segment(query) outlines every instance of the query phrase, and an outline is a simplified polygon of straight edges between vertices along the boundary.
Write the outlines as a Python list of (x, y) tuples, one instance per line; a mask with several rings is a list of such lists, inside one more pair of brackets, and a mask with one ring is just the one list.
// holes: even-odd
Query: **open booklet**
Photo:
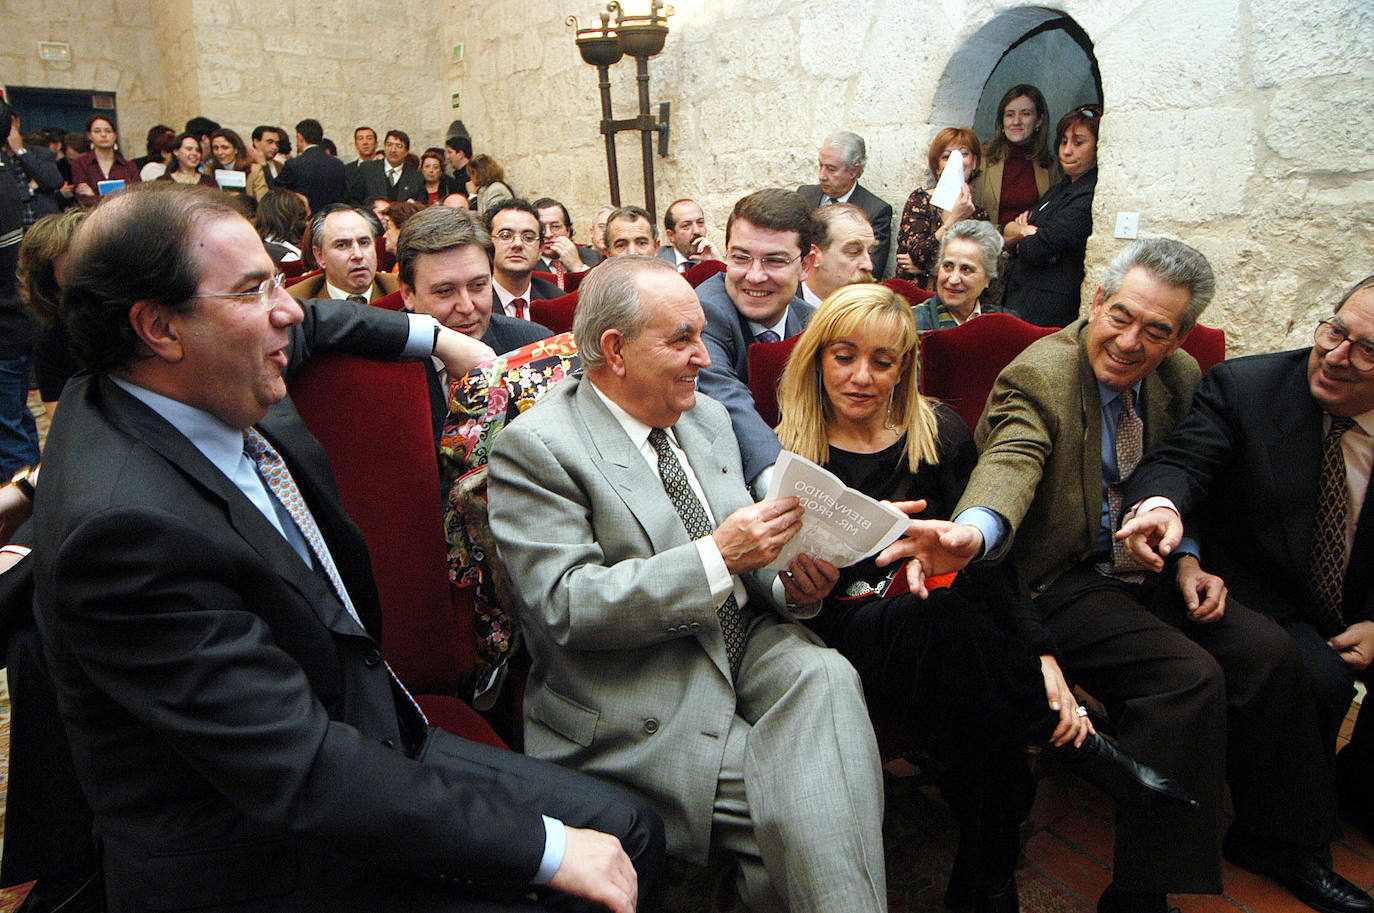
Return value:
[(801, 532), (792, 538), (768, 568), (776, 570), (784, 569), (801, 553), (825, 560), (838, 567), (846, 567), (875, 554), (898, 538), (908, 526), (909, 518), (899, 510), (844, 485), (839, 478), (817, 464), (785, 449), (775, 464), (767, 498), (797, 496), (805, 510)]

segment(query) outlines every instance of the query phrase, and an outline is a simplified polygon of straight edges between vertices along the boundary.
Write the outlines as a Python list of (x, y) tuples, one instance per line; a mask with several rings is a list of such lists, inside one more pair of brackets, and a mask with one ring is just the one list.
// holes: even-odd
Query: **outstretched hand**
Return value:
[[(980, 555), (984, 545), (981, 531), (974, 526), (939, 520), (912, 519), (903, 537), (881, 551), (876, 560), (878, 566), (886, 566), (902, 559), (910, 559), (906, 570), (909, 589), (921, 598), (928, 598), (929, 592), (925, 584), (926, 579), (958, 571)], [(926, 508), (926, 500), (891, 502), (893, 506), (909, 515), (918, 513)]]

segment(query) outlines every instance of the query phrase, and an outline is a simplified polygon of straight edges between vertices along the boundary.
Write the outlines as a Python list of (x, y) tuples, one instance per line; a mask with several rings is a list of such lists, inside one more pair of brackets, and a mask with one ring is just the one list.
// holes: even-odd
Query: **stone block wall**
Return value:
[[(1076, 20), (1094, 42), (1106, 105), (1085, 301), (1105, 263), (1125, 242), (1111, 237), (1118, 211), (1139, 212), (1141, 236), (1176, 236), (1204, 250), (1219, 273), (1219, 297), (1204, 321), (1227, 329), (1233, 354), (1307, 345), (1314, 322), (1349, 284), (1374, 270), (1374, 95), (1367, 90), (1374, 77), (1374, 7), (1363, 0), (1333, 0), (1316, 8), (1285, 0), (1205, 0), (1185, 6), (1171, 0), (1065, 0), (1056, 11), (1018, 3), (864, 0), (842, 7), (820, 0), (680, 0), (664, 52), (650, 62), (652, 101), (673, 104), (672, 156), (655, 159), (658, 210), (682, 194), (701, 201), (719, 244), (731, 203), (752, 188), (814, 182), (814, 147), (831, 128), (853, 129), (865, 136), (871, 152), (863, 183), (899, 209), (912, 189), (927, 182), (924, 153), (938, 128), (972, 121), (982, 83), (1012, 40), (1060, 11)], [(581, 62), (562, 17), (573, 11), (587, 25), (599, 6), (533, 0), (515, 9), (500, 0), (448, 4), (443, 17), (450, 36), (467, 44), (467, 61), (448, 70), (449, 90), (462, 92), (464, 118), (479, 149), (496, 155), (521, 193), (560, 195), (581, 226), (608, 197), (595, 69)], [(643, 203), (638, 136), (621, 134), (618, 155), (624, 201)], [(616, 117), (634, 114), (633, 62), (626, 60), (611, 70)]]

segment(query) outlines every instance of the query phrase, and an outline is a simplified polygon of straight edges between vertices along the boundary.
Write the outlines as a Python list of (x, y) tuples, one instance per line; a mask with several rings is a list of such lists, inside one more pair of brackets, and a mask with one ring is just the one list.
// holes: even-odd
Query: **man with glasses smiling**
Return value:
[(771, 468), (782, 449), (775, 434), (759, 415), (748, 387), (748, 348), (752, 343), (776, 341), (801, 333), (815, 309), (799, 297), (799, 286), (812, 265), (816, 227), (811, 208), (799, 194), (781, 189), (764, 189), (745, 196), (735, 204), (726, 226), (726, 271), (705, 281), (696, 289), (707, 319), (703, 336), (712, 361), (698, 376), (699, 389), (727, 407), (742, 454), (745, 477), (759, 498), (766, 492)]
[[(200, 909), (533, 911), (562, 893), (557, 909), (611, 909), (623, 913), (657, 908), (655, 884), (663, 847), (661, 823), (643, 803), (585, 776), (434, 730), (385, 662), (379, 640), (381, 609), (363, 537), (344, 512), (325, 455), (288, 400), (283, 375), (311, 331), (299, 303), (284, 293), (254, 228), (216, 190), (143, 184), (110, 200), (86, 220), (70, 247), (66, 288), (71, 341), (89, 371), (67, 386), (51, 433), (34, 520), (35, 611), (80, 781), (93, 811), (109, 911)], [(376, 348), (426, 355), (437, 337), (432, 318), (345, 305), (359, 323), (390, 326)], [(450, 360), (450, 370), (465, 370), (491, 351), (463, 334), (438, 330), (463, 355)], [(407, 326), (429, 329), (415, 352)]]
[[(1187, 519), (1189, 533), (1200, 540), (1207, 564), (1247, 606), (1272, 616), (1297, 644), (1315, 696), (1326, 750), (1331, 753), (1358, 681), (1367, 681), (1374, 650), (1374, 513), (1367, 492), (1374, 452), (1374, 275), (1357, 283), (1316, 326), (1312, 348), (1230, 359), (1213, 368), (1201, 384), (1188, 417), (1142, 462), (1124, 495), (1142, 509), (1120, 530), (1140, 559), (1156, 567), (1175, 548)], [(1360, 714), (1348, 746), (1335, 759), (1337, 794), (1342, 812), (1368, 837), (1374, 838), (1374, 715)], [(1284, 861), (1250, 860), (1260, 872)]]
[(508, 316), (526, 320), (530, 319), (530, 301), (555, 299), (565, 294), (556, 284), (533, 274), (543, 241), (543, 229), (538, 210), (526, 200), (517, 198), (500, 201), (488, 208), (483, 217), (494, 245), (493, 287), (501, 312)]
[[(1214, 275), (1204, 255), (1179, 241), (1152, 239), (1130, 243), (1112, 260), (1087, 317), (1029, 346), (998, 376), (976, 434), (981, 456), (951, 524), (912, 522), (912, 539), (894, 546), (880, 560), (913, 554), (926, 574), (955, 570), (973, 558), (996, 561), (1010, 552), (1031, 593), (1044, 636), (1069, 682), (1081, 685), (1108, 709), (1123, 749), (1183, 788), (1197, 805), (1118, 804), (1113, 879), (1098, 902), (1099, 913), (1165, 913), (1167, 893), (1219, 893), (1222, 888), (1221, 855), (1222, 795), (1228, 782), (1235, 815), (1226, 842), (1228, 858), (1266, 873), (1321, 910), (1355, 913), (1372, 909), (1369, 897), (1335, 873), (1321, 855), (1332, 835), (1333, 787), (1302, 665), (1288, 635), (1271, 619), (1228, 598), (1223, 579), (1202, 569), (1195, 544), (1175, 549), (1169, 560), (1140, 563), (1113, 534), (1124, 506), (1133, 502), (1120, 491), (1143, 453), (1183, 421), (1200, 377), (1197, 363), (1179, 348), (1214, 294)], [(1261, 856), (1292, 860), (1282, 868), (1253, 864)]]

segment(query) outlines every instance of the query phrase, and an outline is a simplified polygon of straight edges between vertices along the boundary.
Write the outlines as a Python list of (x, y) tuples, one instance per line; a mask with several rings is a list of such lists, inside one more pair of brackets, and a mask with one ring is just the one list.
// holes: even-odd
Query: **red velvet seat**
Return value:
[(690, 267), (682, 274), (694, 289), (716, 274), (725, 271), (727, 264), (718, 260), (706, 260)]
[(571, 331), (579, 293), (572, 291), (556, 299), (534, 300), (530, 301), (530, 318), (533, 322), (541, 324), (557, 334)]
[(1226, 343), (1224, 330), (1197, 324), (1183, 343), (1182, 348), (1195, 358), (1204, 374), (1226, 357)]
[(984, 315), (953, 328), (927, 331), (922, 334), (920, 356), (920, 386), (923, 393), (944, 402), (961, 415), (971, 428), (976, 426), (994, 382), (1004, 367), (1033, 341), (1054, 332), (1054, 328), (1038, 327), (1008, 313), (998, 312)]
[(590, 269), (565, 274), (563, 287), (566, 292), (572, 292), (577, 290), (584, 279), (591, 271), (591, 267)]
[(374, 300), (368, 303), (372, 306), (390, 310), (397, 311), (404, 309), (404, 301), (402, 297), (401, 292), (397, 290)]
[(287, 278), (293, 280), (299, 278), (305, 270), (305, 263), (301, 260), (279, 262), (278, 267), (279, 271)]
[(934, 296), (933, 292), (925, 289), (915, 283), (905, 279), (893, 277), (880, 283), (906, 298), (909, 304), (914, 306)]
[(384, 363), (343, 355), (326, 355), (311, 360), (289, 386), (300, 415), (328, 452), (345, 508), (365, 534), (383, 607), (383, 645), (390, 664), (437, 726), (475, 740), (502, 744), (485, 722), (457, 698), (460, 672), (474, 666), (474, 632), (471, 589), (451, 585), (439, 493), (439, 473), (422, 362)]
[(770, 427), (776, 426), (781, 418), (778, 403), (778, 387), (787, 359), (798, 339), (798, 334), (775, 342), (750, 344), (747, 355), (748, 361), (748, 385), (755, 402), (756, 409)]

